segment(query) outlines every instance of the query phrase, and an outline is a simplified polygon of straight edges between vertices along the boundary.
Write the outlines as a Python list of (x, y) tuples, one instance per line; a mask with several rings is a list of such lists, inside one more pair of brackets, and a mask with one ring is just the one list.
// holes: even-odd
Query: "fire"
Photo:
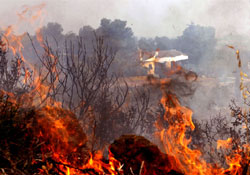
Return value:
[[(33, 89), (19, 98), (26, 100), (31, 97), (31, 104), (26, 103), (27, 106), (37, 106), (41, 108), (36, 111), (36, 128), (38, 128), (35, 132), (38, 138), (44, 144), (40, 145), (43, 156), (43, 161), (47, 161), (45, 166), (44, 164), (40, 170), (40, 174), (49, 174), (49, 172), (56, 164), (59, 174), (63, 173), (68, 175), (85, 174), (93, 173), (104, 174), (110, 174), (114, 175), (122, 172), (120, 163), (114, 158), (111, 152), (109, 154), (109, 161), (105, 163), (101, 152), (93, 153), (86, 152), (87, 149), (86, 144), (87, 137), (83, 132), (81, 127), (77, 119), (72, 113), (61, 108), (61, 102), (56, 102), (49, 98), (47, 94), (54, 88), (42, 83), (41, 78), (34, 66), (31, 65), (23, 55), (22, 51), (24, 47), (22, 43), (23, 39), (28, 35), (25, 33), (18, 35), (14, 33), (22, 23), (26, 23), (31, 24), (32, 27), (37, 28), (38, 23), (38, 29), (36, 29), (36, 37), (41, 46), (46, 50), (47, 57), (51, 59), (50, 63), (53, 64), (52, 72), (56, 75), (54, 85), (57, 84), (58, 78), (58, 71), (56, 67), (58, 59), (43, 43), (43, 38), (40, 27), (43, 25), (43, 17), (45, 4), (30, 7), (26, 6), (22, 12), (17, 14), (19, 18), (18, 24), (10, 26), (4, 29), (4, 37), (8, 43), (2, 43), (1, 44), (2, 48), (7, 44), (14, 56), (20, 56), (22, 62), (25, 62), (33, 72), (33, 74), (27, 69), (24, 70), (24, 78), (22, 83), (28, 83), (33, 76), (34, 80), (32, 82)], [(13, 103), (16, 103), (14, 95), (10, 93), (4, 92), (9, 96)], [(37, 164), (37, 160), (33, 160), (33, 164)], [(47, 160), (49, 156), (54, 160)], [(21, 65), (19, 61), (17, 65)], [(54, 107), (50, 106), (52, 103)]]
[(26, 6), (23, 8), (25, 8), (21, 13), (17, 13), (18, 17), (19, 17), (18, 22), (18, 23), (7, 27), (2, 29), (4, 32), (5, 30), (4, 35), (7, 39), (9, 43), (9, 46), (12, 51), (14, 55), (19, 54), (20, 54), (21, 57), (24, 62), (25, 60), (25, 58), (23, 56), (22, 51), (23, 47), (22, 40), (26, 35), (26, 33), (23, 33), (18, 35), (13, 32), (19, 30), (19, 26), (24, 25), (30, 25), (30, 28), (38, 28), (42, 27), (43, 23), (43, 18), (44, 18), (43, 14), (45, 13), (44, 9), (45, 5), (44, 3), (39, 5), (28, 7), (30, 6)]
[[(238, 174), (242, 173), (243, 169), (241, 164), (242, 160), (241, 154), (240, 153), (244, 150), (239, 150), (230, 154), (231, 155), (226, 156), (226, 163), (230, 166), (226, 169), (220, 168), (218, 167), (220, 166), (207, 163), (202, 157), (202, 153), (198, 150), (193, 150), (188, 147), (191, 141), (191, 138), (187, 138), (185, 134), (188, 128), (194, 131), (195, 127), (192, 121), (192, 111), (186, 107), (182, 106), (181, 105), (176, 96), (165, 91), (163, 86), (163, 96), (161, 100), (161, 104), (165, 109), (164, 119), (168, 124), (167, 129), (161, 126), (162, 121), (156, 123), (159, 130), (159, 135), (164, 147), (166, 153), (175, 157), (176, 164), (173, 168), (179, 170), (185, 174), (198, 174), (196, 175), (209, 174), (211, 175), (216, 174), (228, 174), (226, 173), (234, 174)], [(228, 138), (227, 140), (217, 140), (217, 149), (227, 149), (232, 147), (232, 138)]]
[(218, 140), (217, 143), (217, 149), (224, 148), (231, 148), (232, 144), (232, 138), (228, 138), (227, 140)]
[[(28, 64), (29, 68), (33, 70), (35, 77), (33, 83), (33, 89), (23, 96), (23, 100), (28, 97), (32, 98), (32, 102), (31, 106), (39, 106), (40, 108), (35, 112), (37, 120), (36, 127), (40, 128), (35, 131), (38, 138), (42, 141), (41, 150), (43, 154), (43, 158), (46, 163), (39, 171), (46, 175), (52, 167), (52, 161), (58, 168), (58, 173), (63, 173), (67, 175), (86, 174), (96, 173), (99, 174), (110, 174), (114, 175), (123, 173), (121, 163), (115, 159), (114, 155), (110, 151), (108, 161), (104, 161), (103, 153), (99, 151), (92, 153), (88, 151), (86, 154), (87, 146), (87, 137), (84, 133), (75, 115), (71, 112), (61, 108), (61, 103), (53, 101), (48, 97), (48, 93), (55, 87), (50, 87), (41, 81), (41, 77), (37, 75), (35, 68), (27, 62), (22, 53), (23, 47), (22, 41), (26, 34), (16, 35), (14, 32), (18, 26), (13, 25), (6, 28), (4, 35), (9, 42), (9, 47), (15, 56), (19, 55), (22, 61)], [(198, 150), (192, 150), (189, 146), (191, 139), (186, 137), (186, 133), (187, 129), (195, 130), (195, 126), (192, 120), (192, 110), (186, 107), (182, 106), (176, 96), (165, 91), (162, 86), (163, 96), (161, 99), (161, 103), (165, 110), (164, 121), (168, 123), (168, 128), (163, 128), (158, 122), (159, 135), (164, 147), (166, 153), (174, 157), (171, 168), (179, 170), (184, 174), (201, 175), (226, 174), (224, 173), (237, 174), (242, 173), (242, 158), (238, 151), (226, 157), (227, 164), (230, 165), (228, 169), (219, 168), (206, 162), (202, 157), (202, 153)], [(18, 14), (20, 21), (27, 21), (32, 24), (38, 23), (41, 27), (43, 20), (42, 15), (45, 4), (32, 7), (26, 7), (22, 12)], [(55, 73), (54, 86), (58, 81), (58, 71), (56, 65), (58, 61), (57, 56), (47, 49), (47, 55), (52, 65), (52, 73)], [(232, 138), (225, 140), (218, 140), (217, 145), (217, 149), (231, 148), (232, 144)], [(39, 27), (36, 31), (36, 37), (43, 48), (43, 36)], [(29, 70), (25, 68), (25, 77), (22, 83), (26, 84), (32, 77)], [(181, 70), (181, 66), (176, 66), (174, 70), (170, 70), (169, 75), (177, 71)], [(172, 80), (167, 79), (167, 82), (158, 81), (153, 79), (153, 83), (157, 83), (161, 85)], [(240, 67), (239, 51), (236, 52)], [(34, 12), (31, 16), (27, 17), (28, 12)], [(247, 76), (241, 71), (241, 77)], [(52, 157), (53, 160), (48, 160), (48, 157)], [(144, 166), (144, 162), (142, 162), (142, 167)], [(2, 42), (0, 45), (4, 45)]]
[[(226, 161), (229, 166), (229, 168), (223, 171), (223, 174), (229, 173), (234, 175), (238, 174), (242, 174), (242, 164), (241, 166), (242, 158), (240, 154), (241, 150), (238, 150), (239, 153), (235, 152), (230, 155), (226, 156)], [(228, 138), (227, 140), (218, 140), (217, 143), (217, 149), (228, 149), (232, 148), (232, 138)]]
[(185, 107), (181, 106), (179, 102), (175, 96), (165, 93), (164, 92), (161, 102), (165, 109), (165, 113), (164, 118), (169, 124), (169, 129), (162, 129), (161, 134), (161, 138), (163, 145), (164, 143), (164, 148), (167, 154), (172, 155), (176, 158), (177, 162), (176, 168), (177, 166), (185, 174), (211, 174), (218, 173), (218, 171), (213, 169), (211, 165), (207, 164), (204, 160), (201, 159), (201, 152), (198, 150), (193, 150), (188, 147), (188, 145), (191, 141), (191, 139), (187, 139), (185, 136), (186, 129), (189, 128), (193, 130), (195, 127), (192, 121), (192, 111)]
[[(24, 47), (22, 43), (24, 39), (28, 36), (26, 32), (20, 34), (14, 33), (19, 30), (22, 25), (28, 26), (31, 28), (38, 28), (36, 32), (37, 36), (38, 39), (39, 37), (39, 42), (42, 43), (42, 36), (40, 32), (40, 28), (42, 27), (45, 12), (44, 7), (45, 9), (45, 5), (43, 2), (42, 4), (33, 6), (24, 6), (24, 10), (20, 13), (17, 13), (18, 19), (18, 20), (17, 24), (14, 24), (7, 27), (1, 29), (4, 31), (3, 36), (3, 37), (6, 41), (6, 47), (11, 50), (14, 57), (16, 57), (20, 58), (19, 64), (17, 65), (21, 66), (21, 62), (25, 63), (26, 67), (24, 67), (24, 77), (22, 81), (23, 84), (29, 84), (33, 88), (32, 92), (23, 95), (23, 98), (33, 98), (33, 105), (38, 105), (46, 101), (47, 97), (45, 94), (49, 91), (49, 87), (44, 84), (41, 83), (41, 78), (38, 71), (36, 69), (33, 65), (29, 63), (25, 57), (24, 59), (23, 51)], [(21, 73), (21, 69), (19, 73), (20, 74)]]
[(227, 163), (229, 166), (229, 168), (227, 170), (223, 171), (223, 174), (230, 173), (232, 175), (242, 174), (242, 167), (241, 162), (242, 160), (241, 155), (237, 154), (236, 153), (233, 157), (229, 157), (229, 156), (226, 157)]
[(78, 121), (71, 112), (67, 111), (57, 108), (45, 107), (38, 111), (37, 110), (38, 126), (40, 129), (37, 133), (40, 139), (44, 140), (45, 144), (42, 148), (45, 159), (46, 159), (47, 154), (52, 154), (53, 159), (56, 163), (61, 171), (68, 175), (81, 174), (87, 174), (93, 172), (104, 174), (106, 173), (114, 175), (122, 172), (120, 163), (116, 160), (111, 152), (109, 154), (109, 160), (107, 163), (103, 162), (103, 156), (101, 150), (93, 154), (86, 152), (88, 150), (86, 144), (87, 138), (82, 129)]

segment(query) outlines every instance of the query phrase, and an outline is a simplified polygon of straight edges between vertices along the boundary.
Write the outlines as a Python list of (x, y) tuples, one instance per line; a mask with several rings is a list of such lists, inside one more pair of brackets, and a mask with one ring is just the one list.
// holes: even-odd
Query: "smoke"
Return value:
[[(94, 0), (90, 1), (86, 0), (82, 0), (68, 1), (64, 0), (52, 1), (46, 0), (42, 1), (22, 0), (20, 1), (13, 1), (3, 2), (0, 8), (0, 15), (5, 17), (8, 13), (8, 18), (2, 18), (0, 23), (8, 23), (14, 20), (17, 11), (24, 5), (29, 5), (42, 3), (46, 4), (47, 15), (44, 23), (56, 21), (62, 25), (66, 32), (72, 31), (77, 33), (79, 28), (85, 25), (90, 25), (94, 27), (98, 27), (102, 18), (107, 18), (112, 20), (119, 19), (127, 21), (128, 26), (132, 28), (136, 36), (152, 37), (161, 36), (175, 37), (181, 35), (186, 26), (192, 22), (205, 26), (213, 26), (216, 30), (216, 37), (222, 37), (229, 34), (235, 35), (238, 34), (242, 34), (246, 35), (250, 28), (249, 26), (250, 18), (250, 0), (184, 0), (160, 0), (156, 1), (152, 0), (122, 0), (118, 1), (112, 0), (106, 0), (104, 4), (102, 0)], [(10, 14), (9, 9), (13, 9), (11, 13)]]
[[(243, 60), (243, 68), (247, 63), (246, 59), (250, 55), (247, 48), (250, 43), (248, 31), (250, 31), (250, 0), (198, 0), (137, 0), (122, 0), (118, 1), (114, 0), (106, 0), (104, 4), (102, 0), (78, 0), (72, 1), (60, 0), (56, 1), (44, 0), (39, 0), (35, 2), (32, 0), (21, 0), (15, 1), (2, 2), (0, 9), (0, 14), (2, 17), (9, 16), (5, 18), (0, 19), (0, 24), (5, 26), (11, 23), (15, 23), (16, 17), (16, 12), (20, 11), (23, 5), (36, 5), (40, 3), (45, 3), (46, 16), (44, 22), (44, 26), (50, 21), (62, 24), (64, 34), (70, 31), (77, 33), (81, 27), (89, 25), (94, 28), (98, 28), (102, 18), (107, 18), (112, 20), (119, 19), (127, 21), (127, 26), (131, 28), (135, 36), (140, 37), (147, 37), (163, 36), (167, 37), (166, 41), (162, 41), (166, 50), (173, 49), (181, 49), (179, 48), (173, 48), (176, 46), (199, 52), (202, 56), (194, 67), (202, 67), (202, 71), (206, 70), (210, 74), (202, 77), (202, 73), (199, 74), (199, 84), (192, 98), (186, 102), (195, 111), (205, 112), (208, 114), (215, 107), (226, 107), (237, 88), (234, 83), (234, 78), (238, 76), (236, 59), (232, 50), (228, 49), (225, 45), (233, 45), (242, 50)], [(202, 26), (210, 26), (214, 28), (217, 41), (216, 49), (214, 53), (210, 52), (207, 45), (198, 49), (192, 42), (182, 42), (185, 40), (177, 40), (183, 35), (183, 31), (192, 23)], [(9, 9), (14, 9), (9, 13)], [(133, 35), (130, 40), (133, 41)], [(169, 38), (169, 43), (163, 43), (168, 41)], [(193, 35), (190, 39), (194, 38)]]
[(250, 6), (250, 1), (246, 0), (202, 0), (204, 1), (196, 0), (186, 0), (179, 4), (176, 4), (171, 7), (169, 7), (170, 11), (166, 12), (165, 21), (169, 21), (166, 23), (171, 23), (176, 26), (177, 29), (181, 29), (185, 28), (185, 25), (191, 22), (205, 26), (213, 26), (216, 30), (216, 36), (219, 38), (229, 34), (248, 34), (250, 27), (250, 11), (248, 10)]
[[(214, 1), (210, 1), (210, 2), (207, 9), (206, 8), (206, 13), (210, 15), (210, 19), (214, 19), (216, 20), (211, 20), (210, 24), (213, 26), (216, 26), (217, 34), (219, 36), (231, 33), (234, 34), (238, 34), (236, 33), (242, 34), (246, 34), (249, 32), (250, 26), (250, 11), (248, 10), (250, 7), (250, 1), (248, 0), (239, 0), (241, 1), (233, 0), (212, 0)], [(208, 20), (208, 16), (207, 19), (205, 20)]]

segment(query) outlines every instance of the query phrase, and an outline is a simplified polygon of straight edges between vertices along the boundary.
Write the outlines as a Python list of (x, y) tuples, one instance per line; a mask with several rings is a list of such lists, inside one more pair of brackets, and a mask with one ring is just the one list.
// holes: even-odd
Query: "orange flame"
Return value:
[[(181, 106), (176, 96), (167, 92), (163, 91), (163, 96), (161, 100), (161, 103), (165, 109), (164, 119), (169, 124), (168, 128), (163, 128), (158, 122), (157, 126), (160, 130), (159, 135), (164, 147), (166, 153), (175, 157), (176, 161), (175, 160), (176, 164), (174, 168), (186, 174), (195, 175), (193, 174), (205, 175), (222, 174), (230, 172), (232, 174), (236, 174), (242, 171), (242, 168), (240, 163), (242, 159), (238, 153), (234, 153), (230, 156), (226, 157), (227, 163), (229, 166), (229, 168), (225, 170), (223, 169), (208, 163), (201, 157), (202, 155), (199, 150), (193, 150), (189, 148), (189, 143), (191, 142), (191, 138), (187, 138), (185, 134), (188, 127), (193, 131), (195, 127), (192, 121), (192, 110), (188, 109), (187, 107)], [(218, 140), (217, 148), (229, 148), (231, 144), (232, 140), (230, 137), (227, 141)]]
[(228, 148), (226, 149), (231, 148), (232, 144), (232, 138), (228, 138), (227, 140), (218, 140), (217, 143), (217, 149), (224, 148)]
[[(73, 160), (69, 160), (68, 155), (70, 153), (77, 153), (78, 149), (82, 147), (85, 143), (86, 139), (83, 132), (78, 127), (77, 122), (70, 112), (66, 113), (57, 108), (46, 106), (38, 111), (37, 114), (39, 118), (38, 123), (41, 130), (37, 133), (38, 137), (44, 140), (50, 144), (43, 148), (50, 151), (54, 159), (61, 163), (59, 166), (61, 171), (68, 175), (77, 174), (87, 174), (80, 171), (86, 169), (91, 169), (100, 174), (110, 174), (114, 175), (122, 172), (121, 168), (122, 166), (114, 157), (110, 152), (109, 154), (109, 162), (105, 163), (102, 161), (103, 157), (101, 152), (97, 152), (96, 154), (91, 154), (86, 164), (72, 168), (76, 165), (79, 165), (77, 155)], [(201, 152), (198, 150), (191, 150), (188, 146), (191, 141), (191, 138), (187, 139), (185, 134), (187, 127), (194, 131), (195, 127), (192, 121), (192, 111), (186, 107), (182, 106), (178, 100), (174, 95), (164, 92), (161, 102), (165, 109), (164, 120), (168, 122), (169, 126), (167, 129), (161, 127), (160, 136), (161, 140), (163, 143), (166, 153), (175, 157), (175, 164), (173, 168), (181, 170), (186, 174), (198, 175), (204, 175), (223, 174), (227, 172), (234, 174), (241, 172), (241, 157), (238, 153), (226, 158), (229, 167), (226, 171), (221, 168), (215, 168), (210, 164), (201, 158)], [(9, 47), (14, 55), (20, 54), (21, 60), (28, 64), (32, 70), (36, 71), (34, 67), (27, 62), (22, 53), (23, 46), (22, 41), (25, 35), (26, 34), (16, 35), (13, 31), (18, 27), (13, 25), (6, 28), (4, 34), (9, 42)], [(20, 21), (27, 21), (32, 24), (35, 24), (37, 20), (40, 27), (42, 23), (42, 10), (46, 4), (42, 4), (34, 7), (26, 7), (22, 12), (18, 14)], [(34, 90), (27, 95), (32, 96), (39, 96), (40, 98), (32, 104), (41, 104), (47, 97), (50, 88), (44, 84), (41, 83), (39, 75), (34, 80)], [(229, 139), (226, 141), (219, 140), (218, 143), (217, 148), (228, 148), (232, 141)], [(43, 38), (40, 28), (36, 30), (36, 36), (41, 45), (43, 46)], [(51, 53), (49, 57), (54, 61), (53, 72), (57, 72), (55, 64), (57, 60), (56, 56)], [(25, 74), (24, 84), (25, 82), (26, 84), (30, 76), (28, 70)], [(37, 11), (28, 18), (27, 13), (33, 10)], [(181, 69), (181, 67), (176, 67), (176, 70), (170, 72), (170, 74)], [(60, 106), (60, 103), (55, 103), (59, 106)], [(82, 133), (81, 138), (79, 133)], [(40, 171), (46, 170), (46, 168)]]
[(188, 127), (193, 130), (195, 127), (192, 121), (192, 111), (189, 109), (180, 105), (179, 101), (177, 99), (174, 95), (166, 94), (166, 92), (162, 98), (161, 102), (165, 109), (165, 113), (164, 118), (170, 125), (168, 129), (162, 129), (161, 134), (161, 139), (164, 145), (165, 150), (167, 154), (172, 155), (176, 158), (177, 165), (175, 166), (180, 168), (180, 170), (184, 171), (184, 174), (213, 174), (215, 173), (211, 166), (208, 165), (205, 161), (201, 159), (201, 152), (198, 150), (192, 150), (187, 146), (192, 140), (185, 137), (186, 128)]

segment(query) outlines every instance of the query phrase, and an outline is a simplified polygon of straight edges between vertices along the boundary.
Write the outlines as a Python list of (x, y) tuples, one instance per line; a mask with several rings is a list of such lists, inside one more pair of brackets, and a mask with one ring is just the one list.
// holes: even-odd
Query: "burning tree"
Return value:
[[(3, 76), (1, 77), (3, 88), (7, 85), (7, 81), (14, 77), (15, 82), (13, 86), (8, 85), (3, 93), (1, 97), (2, 101), (1, 106), (2, 111), (1, 122), (2, 135), (1, 142), (4, 147), (0, 149), (3, 154), (1, 167), (2, 173), (35, 174), (33, 173), (52, 174), (63, 174), (71, 169), (73, 170), (69, 172), (87, 173), (119, 171), (116, 169), (113, 170), (115, 161), (110, 156), (110, 164), (105, 163), (98, 155), (95, 151), (111, 141), (120, 135), (117, 130), (121, 133), (130, 133), (136, 130), (136, 126), (143, 118), (143, 116), (148, 108), (148, 103), (147, 90), (143, 93), (137, 91), (135, 106), (126, 108), (123, 107), (128, 93), (128, 86), (125, 81), (121, 87), (118, 77), (108, 72), (110, 65), (114, 58), (115, 52), (104, 45), (103, 38), (96, 36), (96, 39), (92, 54), (87, 52), (83, 44), (83, 40), (80, 39), (76, 46), (77, 50), (72, 42), (65, 42), (65, 52), (60, 52), (60, 50), (53, 50), (46, 41), (42, 44), (44, 52), (41, 56), (34, 46), (34, 48), (44, 68), (39, 68), (38, 77), (34, 78), (37, 73), (28, 72), (23, 61), (22, 70), (19, 64), (12, 64), (10, 74), (7, 62), (6, 51), (1, 55), (3, 64), (2, 68)], [(16, 158), (13, 156), (18, 152), (20, 156)], [(25, 69), (25, 73), (15, 73)], [(30, 99), (28, 103), (23, 103), (24, 100)], [(64, 109), (57, 106), (59, 102)], [(124, 110), (132, 110), (127, 114)], [(30, 153), (24, 157), (23, 153)], [(137, 117), (133, 121), (133, 116)], [(142, 127), (141, 132), (145, 129)], [(14, 149), (10, 148), (14, 145)]]
[[(93, 46), (90, 50), (86, 49), (83, 38), (72, 35), (67, 35), (78, 40), (66, 40), (62, 49), (55, 38), (53, 48), (50, 41), (43, 38), (37, 30), (37, 40), (41, 45), (43, 52), (38, 51), (31, 36), (29, 37), (36, 55), (41, 63), (41, 67), (25, 66), (28, 64), (21, 53), (20, 38), (10, 37), (19, 44), (17, 50), (11, 46), (14, 58), (9, 66), (7, 57), (8, 45), (1, 40), (0, 45), (0, 86), (1, 90), (0, 97), (0, 169), (2, 174), (98, 174), (184, 174), (248, 174), (249, 114), (243, 111), (235, 105), (231, 106), (234, 120), (231, 128), (224, 120), (216, 119), (204, 124), (192, 121), (192, 110), (181, 105), (177, 97), (171, 90), (176, 89), (187, 89), (186, 81), (192, 82), (197, 79), (196, 74), (190, 74), (181, 67), (177, 65), (170, 70), (167, 78), (160, 79), (149, 76), (149, 87), (156, 87), (162, 91), (162, 97), (159, 104), (160, 111), (157, 113), (150, 105), (150, 90), (144, 87), (130, 89), (128, 83), (111, 72), (110, 68), (115, 58), (116, 52), (108, 46), (104, 38), (96, 35), (93, 41)], [(103, 156), (100, 150), (121, 134), (136, 133), (144, 134), (154, 123), (157, 127), (156, 133), (162, 143), (163, 153), (156, 146), (146, 139), (140, 136), (130, 135), (123, 136), (116, 140), (110, 146), (108, 158)], [(225, 137), (230, 136), (227, 140), (219, 140), (217, 146), (219, 150), (214, 151), (214, 143), (217, 136)], [(102, 33), (112, 23), (104, 19)], [(116, 21), (121, 28), (125, 28), (125, 23)], [(242, 131), (240, 126), (245, 123), (246, 130)], [(240, 65), (239, 51), (235, 53)], [(6, 37), (11, 36), (11, 31), (6, 31)], [(203, 142), (208, 142), (208, 145), (202, 145), (204, 149), (199, 146)], [(132, 36), (130, 29), (126, 29), (128, 35)], [(207, 162), (204, 156), (208, 156), (211, 161)], [(160, 115), (156, 122), (155, 113)], [(185, 82), (181, 82), (177, 77), (181, 77)], [(191, 89), (184, 94), (193, 93)], [(227, 151), (220, 150), (223, 146)], [(205, 148), (211, 148), (207, 153)], [(222, 168), (226, 163), (228, 168)], [(218, 159), (221, 166), (214, 159)], [(193, 135), (193, 144), (191, 139)]]
[[(148, 88), (137, 88), (129, 89), (127, 82), (122, 77), (118, 77), (115, 73), (111, 73), (109, 69), (114, 60), (116, 52), (105, 43), (103, 37), (95, 35), (95, 39), (91, 50), (86, 49), (83, 38), (79, 37), (77, 41), (65, 41), (64, 49), (53, 49), (46, 40), (42, 45), (44, 50), (44, 54), (40, 56), (36, 50), (37, 56), (43, 65), (40, 71), (40, 79), (42, 83), (47, 85), (46, 97), (43, 102), (50, 100), (50, 105), (55, 105), (54, 102), (60, 102), (63, 108), (68, 109), (76, 114), (86, 132), (92, 136), (92, 149), (99, 148), (108, 143), (122, 134), (129, 133), (144, 132), (145, 128), (148, 128), (150, 123), (146, 117), (149, 106), (149, 99), (150, 97)], [(126, 105), (128, 94), (132, 99), (133, 103)], [(137, 128), (139, 123), (141, 123), (142, 128)], [(33, 48), (36, 49), (33, 43)]]
[(0, 89), (4, 91), (9, 92), (15, 93), (15, 95), (19, 95), (30, 90), (32, 85), (31, 83), (32, 79), (32, 72), (24, 63), (24, 62), (20, 56), (16, 55), (14, 59), (10, 60), (11, 62), (12, 63), (8, 64), (9, 60), (5, 57), (7, 57), (8, 49), (8, 43), (4, 42), (3, 37), (1, 37), (0, 40)]

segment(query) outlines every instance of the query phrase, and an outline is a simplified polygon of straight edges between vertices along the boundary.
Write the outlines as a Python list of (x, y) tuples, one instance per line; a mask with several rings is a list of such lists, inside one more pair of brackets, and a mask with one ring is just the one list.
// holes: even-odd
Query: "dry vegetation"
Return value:
[[(168, 79), (164, 83), (154, 78), (149, 81), (153, 87), (148, 86), (134, 87), (128, 86), (126, 79), (122, 79), (115, 74), (109, 71), (117, 53), (105, 43), (104, 38), (96, 35), (91, 52), (87, 49), (82, 38), (78, 38), (77, 42), (65, 41), (64, 49), (54, 49), (46, 39), (43, 43), (43, 54), (39, 54), (30, 36), (33, 48), (42, 65), (39, 69), (39, 82), (47, 87), (42, 93), (36, 89), (34, 74), (18, 56), (9, 63), (6, 57), (7, 51), (4, 46), (0, 47), (0, 86), (1, 90), (0, 103), (0, 134), (0, 169), (2, 174), (67, 174), (61, 170), (72, 168), (84, 174), (98, 174), (97, 169), (85, 168), (79, 168), (86, 164), (92, 155), (96, 154), (97, 150), (104, 149), (123, 134), (132, 134), (152, 136), (155, 131), (154, 124), (159, 121), (166, 129), (176, 121), (164, 120), (168, 111), (159, 103), (153, 106), (150, 102), (152, 95), (149, 88), (160, 88), (170, 94), (178, 87), (182, 97), (193, 93), (191, 83), (197, 79), (196, 75), (192, 74), (191, 82), (188, 76), (189, 72), (183, 71), (176, 71), (174, 75), (179, 78)], [(249, 161), (248, 149), (244, 146), (249, 143), (249, 130), (250, 116), (249, 112), (245, 113), (233, 100), (230, 107), (233, 116), (229, 121), (220, 115), (207, 121), (195, 121), (195, 131), (187, 131), (187, 137), (192, 137), (191, 148), (200, 149), (204, 157), (208, 162), (227, 167), (226, 156), (231, 156), (233, 152), (242, 156), (240, 163), (242, 168), (242, 174), (247, 174)], [(153, 144), (144, 138), (132, 135), (121, 137), (110, 146), (115, 158), (124, 164), (124, 174), (143, 174), (143, 171), (159, 174), (178, 174), (179, 169), (171, 165), (173, 158), (163, 153)], [(216, 149), (216, 139), (232, 138), (232, 145), (227, 149)], [(116, 174), (122, 174), (119, 169), (115, 169)], [(107, 161), (104, 157), (101, 161), (104, 165)], [(37, 98), (41, 99), (39, 104), (32, 102), (37, 102)], [(141, 168), (142, 161), (146, 168)], [(59, 101), (62, 108), (57, 107)], [(142, 80), (138, 76), (135, 80)], [(102, 170), (108, 174), (109, 170)], [(173, 106), (170, 100), (168, 105)], [(127, 151), (127, 147), (132, 148)]]

